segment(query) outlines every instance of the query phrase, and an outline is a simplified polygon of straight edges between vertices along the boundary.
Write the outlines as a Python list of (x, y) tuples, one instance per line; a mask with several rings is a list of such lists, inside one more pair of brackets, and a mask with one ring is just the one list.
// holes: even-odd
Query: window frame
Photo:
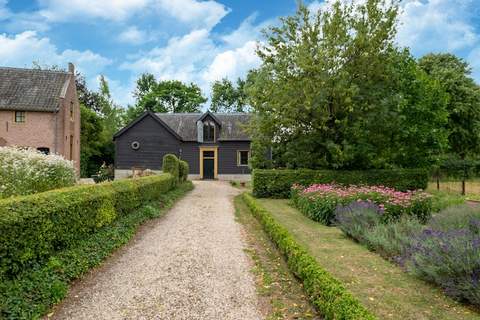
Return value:
[[(250, 156), (250, 150), (237, 150), (237, 166), (242, 167), (247, 167), (249, 166)], [(243, 152), (247, 152), (247, 164), (242, 164), (241, 161), (241, 153)]]
[[(13, 116), (15, 125), (16, 124), (22, 124), (26, 123), (26, 111), (25, 111), (17, 110), (19, 111), (14, 111), (14, 115)], [(17, 121), (18, 117), (17, 118), (17, 114), (21, 114), (23, 115), (19, 117), (24, 121)]]
[(72, 101), (70, 101), (70, 121), (74, 121), (75, 120), (74, 117), (75, 119), (74, 110), (74, 102)]
[[(203, 142), (212, 143), (214, 143), (216, 140), (216, 126), (214, 122), (210, 120), (203, 122)], [(211, 133), (211, 131), (210, 131), (213, 127), (213, 136), (208, 138), (212, 138), (210, 139), (206, 139), (206, 127), (209, 131), (210, 134)], [(209, 137), (210, 135), (209, 133)]]

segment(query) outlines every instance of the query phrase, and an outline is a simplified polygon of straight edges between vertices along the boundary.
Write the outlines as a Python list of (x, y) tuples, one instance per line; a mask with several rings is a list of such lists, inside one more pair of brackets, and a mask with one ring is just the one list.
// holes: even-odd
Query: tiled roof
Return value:
[(59, 100), (64, 91), (64, 87), (72, 75), (71, 73), (56, 71), (40, 70), (0, 67), (0, 110), (44, 111), (54, 111), (58, 108)]
[[(250, 114), (242, 113), (212, 113), (215, 118), (220, 122), (221, 127), (219, 140), (226, 141), (251, 140), (246, 130), (246, 126), (250, 119)], [(183, 141), (197, 141), (197, 121), (202, 117), (203, 113), (156, 113), (156, 116), (162, 120), (166, 124), (181, 137)]]

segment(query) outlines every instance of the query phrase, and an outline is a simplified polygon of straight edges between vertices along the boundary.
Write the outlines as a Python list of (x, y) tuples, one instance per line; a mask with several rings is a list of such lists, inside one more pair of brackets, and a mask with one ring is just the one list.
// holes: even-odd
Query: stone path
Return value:
[(250, 272), (250, 262), (243, 250), (244, 246), (239, 225), (234, 219), (233, 198), (239, 191), (225, 182), (197, 181), (193, 191), (177, 203), (165, 217), (153, 221), (142, 228), (131, 244), (118, 252), (102, 266), (74, 285), (67, 298), (57, 308), (51, 318), (56, 319), (219, 319), (261, 319), (253, 278)]

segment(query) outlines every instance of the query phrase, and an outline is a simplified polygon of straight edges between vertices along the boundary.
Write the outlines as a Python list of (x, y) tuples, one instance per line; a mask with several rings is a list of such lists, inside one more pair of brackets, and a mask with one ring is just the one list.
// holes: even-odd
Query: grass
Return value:
[(426, 190), (433, 195), (432, 208), (433, 212), (438, 212), (441, 210), (451, 206), (463, 204), (466, 200), (466, 197), (458, 193), (453, 193), (446, 191), (439, 191), (435, 189), (433, 190)]
[(337, 228), (324, 226), (307, 218), (288, 204), (288, 200), (258, 199), (259, 203), (263, 206), (284, 226), (288, 229), (300, 244), (304, 245), (323, 267), (338, 279), (342, 281), (348, 290), (366, 307), (380, 319), (400, 319), (405, 320), (442, 319), (480, 319), (480, 314), (445, 296), (440, 289), (429, 284), (406, 273), (398, 267), (385, 260), (378, 255), (348, 238)]
[[(440, 190), (437, 190), (436, 182), (429, 182), (428, 186), (427, 191), (431, 193), (441, 191), (445, 194), (457, 195), (461, 195), (461, 181), (440, 181)], [(466, 199), (471, 200), (475, 200), (480, 201), (480, 180), (477, 179), (473, 180), (466, 180)]]
[(258, 293), (260, 297), (262, 311), (266, 314), (265, 319), (269, 320), (292, 319), (321, 319), (316, 314), (312, 305), (308, 302), (308, 298), (305, 296), (301, 285), (290, 272), (280, 253), (271, 242), (263, 230), (261, 225), (253, 216), (240, 195), (234, 199), (236, 218), (244, 227), (248, 247), (246, 251), (253, 262), (252, 271), (255, 277), (255, 281)]
[(119, 217), (111, 225), (105, 226), (77, 243), (74, 247), (58, 252), (50, 258), (46, 265), (39, 265), (32, 269), (19, 275), (16, 279), (3, 281), (0, 278), (0, 319), (39, 319), (47, 312), (52, 305), (61, 301), (66, 295), (71, 281), (80, 277), (94, 267), (99, 265), (116, 250), (127, 243), (134, 236), (137, 229), (142, 223), (150, 219), (161, 217), (175, 202), (193, 188), (192, 182), (186, 182), (161, 196), (157, 201), (151, 202), (129, 214)]

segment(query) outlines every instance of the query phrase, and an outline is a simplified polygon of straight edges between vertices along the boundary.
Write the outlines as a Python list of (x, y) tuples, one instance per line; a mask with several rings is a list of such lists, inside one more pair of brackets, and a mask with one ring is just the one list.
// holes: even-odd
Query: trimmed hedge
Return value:
[(169, 174), (158, 175), (135, 179), (128, 179), (94, 185), (85, 185), (66, 188), (30, 195), (0, 200), (0, 277), (11, 278), (23, 271), (45, 262), (52, 253), (74, 246), (78, 241), (102, 227), (110, 224), (119, 216), (126, 215), (134, 209), (141, 207), (145, 202), (155, 200), (175, 186), (175, 179)]
[(381, 185), (394, 188), (400, 191), (423, 189), (427, 189), (429, 176), (427, 171), (423, 169), (403, 169), (381, 170), (349, 171), (320, 170), (302, 169), (294, 170), (286, 169), (255, 169), (253, 172), (253, 196), (261, 198), (288, 198), (290, 194), (290, 189), (293, 184), (299, 184), (304, 186), (308, 186), (315, 183), (334, 183), (348, 185), (352, 184), (361, 185)]
[(192, 183), (187, 182), (161, 195), (153, 201), (127, 214), (121, 215), (111, 224), (100, 228), (95, 232), (86, 236), (71, 248), (56, 252), (43, 264), (22, 272), (12, 279), (0, 280), (0, 319), (39, 319), (48, 311), (50, 307), (64, 298), (67, 293), (70, 282), (84, 274), (93, 267), (97, 266), (115, 250), (125, 244), (133, 237), (138, 226), (147, 220), (161, 216), (181, 197), (193, 188)]
[(189, 170), (189, 166), (187, 162), (183, 160), (179, 160), (179, 178), (181, 182), (185, 182), (188, 178)]
[(179, 181), (180, 171), (179, 166), (179, 161), (177, 157), (173, 154), (167, 154), (163, 157), (162, 170), (165, 173), (169, 173), (176, 178), (176, 181)]
[(290, 269), (303, 283), (304, 289), (310, 298), (313, 304), (326, 319), (360, 320), (365, 319), (376, 319), (366, 308), (362, 306), (358, 300), (350, 294), (340, 281), (335, 278), (320, 266), (316, 260), (301, 246), (297, 243), (293, 236), (271, 216), (271, 214), (257, 203), (250, 195), (244, 193), (243, 198), (253, 214), (260, 222), (266, 232), (279, 249), (285, 256)]

